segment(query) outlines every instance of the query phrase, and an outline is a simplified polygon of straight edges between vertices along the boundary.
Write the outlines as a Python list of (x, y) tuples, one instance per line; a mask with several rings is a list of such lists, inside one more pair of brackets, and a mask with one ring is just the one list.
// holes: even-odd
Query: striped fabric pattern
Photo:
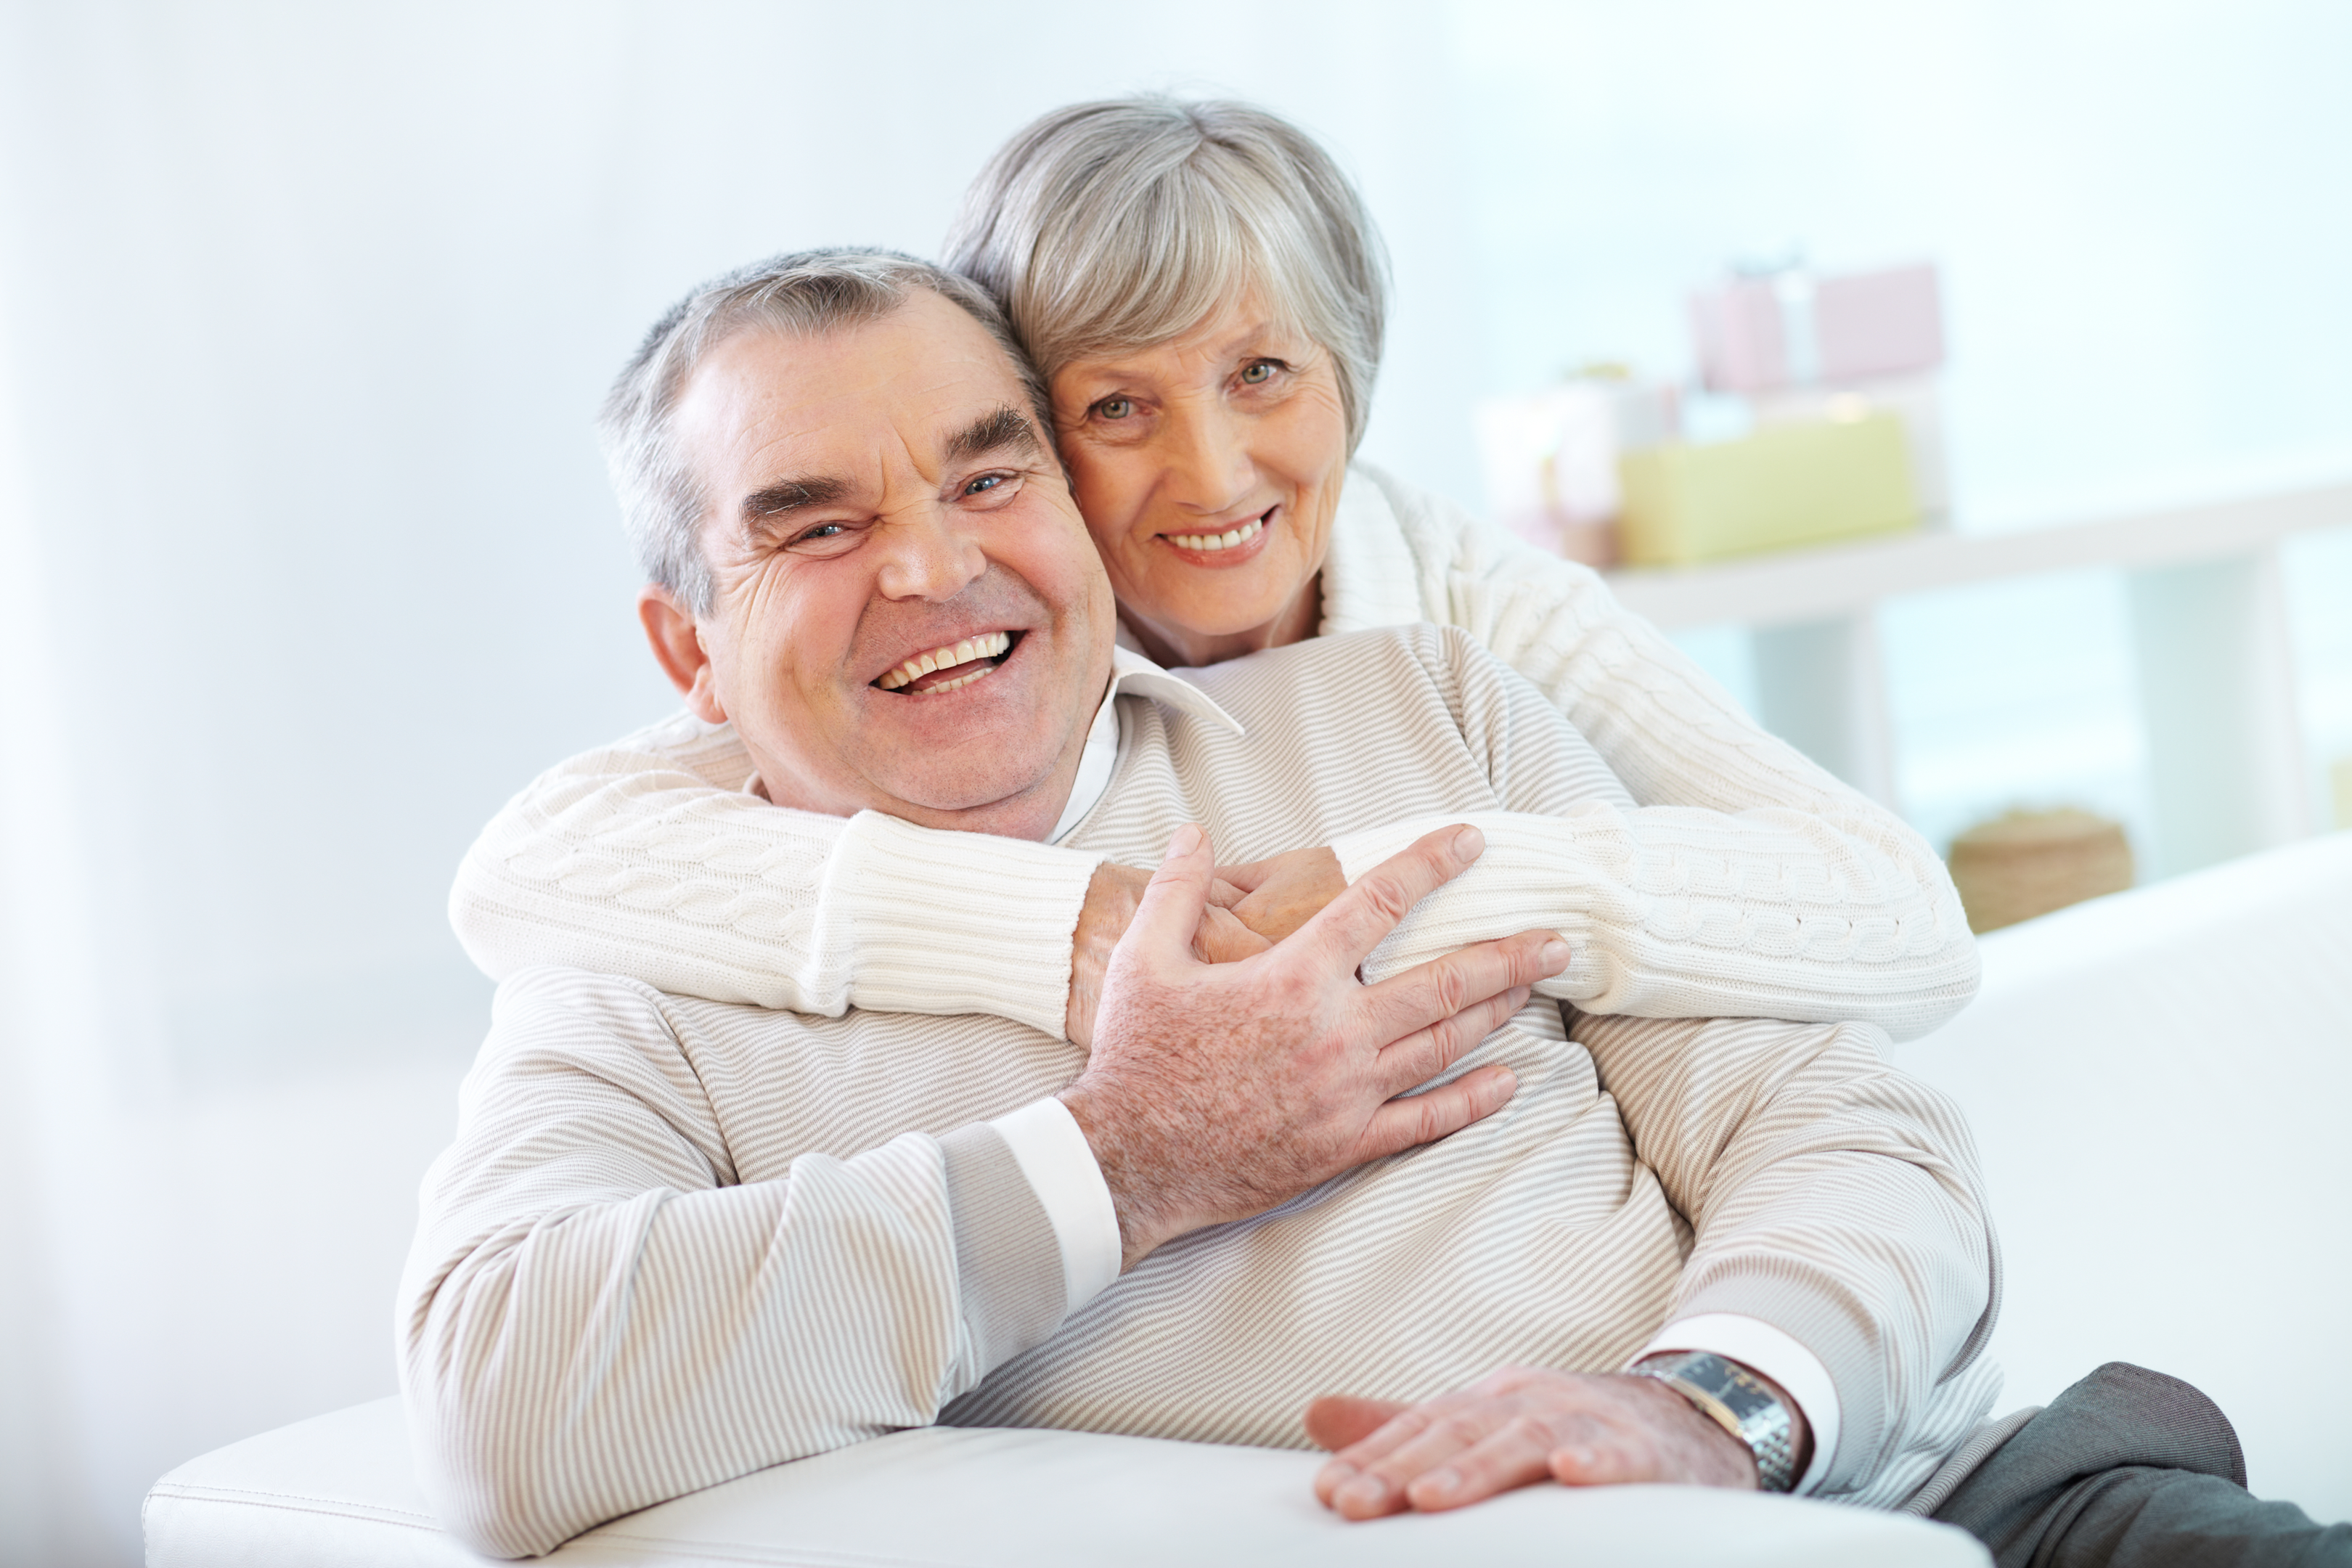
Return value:
[[(429, 1173), (400, 1310), (401, 1362), (425, 1481), (450, 1526), (492, 1552), (540, 1552), (605, 1518), (772, 1464), (933, 1419), (1299, 1447), (1305, 1401), (1328, 1391), (1418, 1398), (1514, 1362), (1612, 1371), (1666, 1321), (1710, 1310), (1759, 1317), (1806, 1342), (1836, 1380), (1843, 1430), (1823, 1493), (1885, 1506), (1917, 1487), (1982, 1415), (1998, 1384), (1980, 1355), (1997, 1300), (1997, 1265), (1967, 1131), (1943, 1098), (1884, 1064), (1874, 1026), (1601, 1018), (1538, 999), (1454, 1069), (1506, 1061), (1522, 1086), (1504, 1111), (1443, 1142), (1353, 1171), (1262, 1216), (1181, 1237), (1064, 1321), (1052, 1226), (986, 1121), (1062, 1088), (1084, 1068), (1082, 1050), (1011, 1020), (856, 1011), (831, 1019), (667, 995), (634, 980), (543, 968), (509, 979), (463, 1100), (459, 1139)], [(1359, 832), (1398, 816), (1619, 811), (1625, 795), (1576, 731), (1459, 631), (1423, 626), (1316, 641), (1204, 672), (1202, 684), (1250, 730), (1248, 739), (1143, 700), (1121, 698), (1122, 757), (1108, 791), (1075, 837), (1100, 853), (1152, 860), (1178, 824), (1195, 819), (1235, 858)]]
[[(1576, 981), (1587, 1012), (1869, 1020), (1907, 1039), (1951, 1017), (1976, 990), (1974, 942), (1940, 858), (1906, 824), (1761, 730), (1673, 643), (1617, 604), (1604, 581), (1366, 465), (1353, 467), (1342, 492), (1323, 575), (1326, 634), (1425, 620), (1461, 626), (1525, 676), (1591, 740), (1635, 802), (1584, 844), (1590, 898), (1565, 934), (1604, 964)], [(740, 791), (752, 766), (732, 731), (682, 716), (558, 765), (509, 802), (467, 853), (451, 895), (450, 918), (469, 954), (494, 979), (544, 963), (631, 974), (670, 993), (838, 1016), (845, 1007), (946, 1014), (987, 1012), (1055, 1033), (1063, 1026), (1072, 931), (1101, 847), (1035, 844), (919, 829), (870, 814), (845, 819), (772, 809)], [(996, 914), (977, 927), (959, 911), (982, 903)]]

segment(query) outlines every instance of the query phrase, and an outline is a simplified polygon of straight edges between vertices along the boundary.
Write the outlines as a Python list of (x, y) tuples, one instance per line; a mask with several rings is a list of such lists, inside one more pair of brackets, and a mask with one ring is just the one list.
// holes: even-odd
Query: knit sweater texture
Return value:
[[(1976, 947), (1944, 864), (1915, 829), (1764, 731), (1657, 629), (1619, 605), (1597, 573), (1537, 551), (1444, 501), (1359, 463), (1348, 477), (1323, 573), (1324, 634), (1424, 620), (1461, 627), (1534, 684), (1596, 748), (1633, 801), (1565, 824), (1528, 860), (1490, 858), (1416, 910), (1384, 960), (1432, 955), (1474, 925), (1528, 929), (1555, 918), (1576, 955), (1561, 993), (1586, 1013), (1658, 1017), (1748, 1016), (1873, 1023), (1900, 1040), (1928, 1032), (1965, 1005), (1979, 983)], [(733, 730), (679, 716), (551, 769), (507, 805), (467, 853), (451, 896), (450, 917), (467, 952), (494, 979), (547, 963), (629, 975), (670, 994), (837, 1016), (845, 1009), (999, 1016), (1057, 1036), (1063, 1031), (1075, 923), (1103, 848), (922, 829), (873, 812), (846, 819), (778, 808), (743, 789), (753, 765)], [(1434, 823), (1398, 819), (1339, 848), (1349, 877)], [(1150, 866), (1162, 846), (1132, 845), (1118, 857)], [(1278, 733), (1298, 718), (1276, 712), (1260, 721)], [(1241, 845), (1217, 842), (1222, 859), (1245, 859)]]

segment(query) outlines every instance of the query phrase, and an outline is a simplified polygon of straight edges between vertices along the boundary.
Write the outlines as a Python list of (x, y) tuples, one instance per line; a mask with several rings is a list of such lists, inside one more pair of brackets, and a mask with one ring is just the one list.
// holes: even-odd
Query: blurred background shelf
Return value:
[(1872, 796), (1900, 807), (1880, 609), (1887, 599), (1975, 584), (2104, 566), (2124, 574), (2154, 831), (2144, 859), (2150, 875), (2172, 875), (2306, 836), (2324, 825), (2296, 708), (2296, 654), (2290, 631), (2280, 547), (2292, 534), (2352, 523), (2352, 482), (2282, 490), (2244, 499), (2000, 532), (1931, 531), (1673, 570), (1622, 570), (1612, 575), (1620, 600), (1671, 632), (1736, 624), (1750, 629), (1757, 709), (1767, 726)]
[(2301, 530), (2352, 522), (2352, 482), (2289, 490), (2237, 500), (1998, 532), (1927, 531), (1679, 569), (1622, 569), (1610, 574), (1620, 601), (1667, 630), (1734, 622), (1759, 627), (1806, 622), (1861, 611), (1889, 596), (2010, 576), (2095, 565), (2141, 569), (2213, 562), (2259, 553)]

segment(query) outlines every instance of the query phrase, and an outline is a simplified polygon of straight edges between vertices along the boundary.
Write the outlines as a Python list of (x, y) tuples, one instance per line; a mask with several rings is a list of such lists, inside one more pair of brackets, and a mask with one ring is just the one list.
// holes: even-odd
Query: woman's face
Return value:
[(1330, 356), (1309, 340), (1276, 325), (1254, 298), (1244, 295), (1185, 336), (1161, 345), (1084, 358), (1061, 367), (1051, 382), (1059, 448), (1075, 481), (1076, 497), (1128, 619), (1149, 652), (1164, 662), (1200, 666), (1313, 636), (1320, 618), (1319, 573), (1346, 468), (1347, 423)]

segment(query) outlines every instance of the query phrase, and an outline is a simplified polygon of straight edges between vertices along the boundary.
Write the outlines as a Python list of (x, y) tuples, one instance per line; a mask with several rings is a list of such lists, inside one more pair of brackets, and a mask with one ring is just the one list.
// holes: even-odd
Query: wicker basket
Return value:
[(1988, 931), (2134, 885), (2132, 852), (2120, 825), (2085, 811), (2066, 808), (2042, 812), (2013, 811), (1965, 831), (1954, 840), (1947, 860), (1973, 931)]

